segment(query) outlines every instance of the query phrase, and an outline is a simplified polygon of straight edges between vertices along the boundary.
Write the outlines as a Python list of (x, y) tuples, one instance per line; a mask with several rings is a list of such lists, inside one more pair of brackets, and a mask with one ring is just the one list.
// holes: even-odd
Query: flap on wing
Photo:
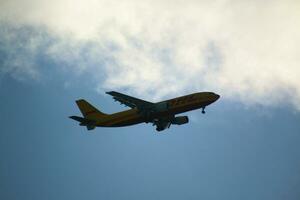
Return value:
[(113, 91), (109, 91), (111, 92), (105, 92), (108, 94), (114, 97), (113, 98), (113, 99), (120, 102), (120, 103), (130, 107), (133, 108), (137, 107), (137, 108), (141, 110), (148, 107), (153, 106), (153, 103), (143, 100), (130, 96), (117, 92)]

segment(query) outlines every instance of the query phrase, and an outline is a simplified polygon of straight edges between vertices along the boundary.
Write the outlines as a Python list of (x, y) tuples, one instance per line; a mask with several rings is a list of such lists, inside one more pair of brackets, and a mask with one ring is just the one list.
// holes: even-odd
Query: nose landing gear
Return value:
[(205, 114), (205, 107), (202, 107), (202, 114)]

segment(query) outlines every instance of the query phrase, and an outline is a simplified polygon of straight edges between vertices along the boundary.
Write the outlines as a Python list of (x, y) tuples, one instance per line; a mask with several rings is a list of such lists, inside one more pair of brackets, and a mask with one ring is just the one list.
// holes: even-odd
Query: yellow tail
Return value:
[(96, 119), (96, 120), (102, 117), (106, 117), (108, 115), (106, 114), (101, 112), (89, 103), (83, 99), (79, 99), (81, 100), (77, 100), (76, 102), (81, 112), (84, 117), (84, 118), (89, 119)]

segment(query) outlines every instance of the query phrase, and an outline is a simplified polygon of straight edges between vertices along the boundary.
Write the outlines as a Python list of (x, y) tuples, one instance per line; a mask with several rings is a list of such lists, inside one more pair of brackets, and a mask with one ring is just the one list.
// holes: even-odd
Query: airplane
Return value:
[(220, 95), (210, 92), (200, 92), (187, 95), (155, 103), (136, 98), (131, 96), (114, 91), (107, 92), (105, 93), (112, 96), (114, 100), (131, 108), (131, 109), (111, 114), (107, 114), (103, 113), (86, 101), (87, 100), (81, 99), (77, 100), (76, 103), (84, 117), (74, 116), (70, 116), (71, 119), (80, 122), (79, 126), (86, 126), (87, 130), (92, 130), (96, 127), (120, 127), (138, 124), (143, 122), (147, 123), (151, 123), (156, 127), (156, 131), (162, 131), (170, 127), (172, 124), (177, 125), (185, 124), (189, 122), (188, 116), (175, 116), (177, 114), (201, 108), (204, 115), (205, 113), (205, 107), (220, 99)]

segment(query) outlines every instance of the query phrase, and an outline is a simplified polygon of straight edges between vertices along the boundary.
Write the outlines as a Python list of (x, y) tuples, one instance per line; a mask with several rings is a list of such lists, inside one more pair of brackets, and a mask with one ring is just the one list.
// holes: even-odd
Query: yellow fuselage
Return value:
[[(153, 113), (152, 118), (161, 118), (175, 115), (181, 113), (196, 109), (202, 108), (216, 101), (220, 96), (210, 92), (201, 92), (199, 93), (195, 93), (188, 95), (168, 100), (162, 102), (168, 102), (168, 107), (167, 111)], [(105, 127), (115, 127), (126, 126), (146, 122), (145, 116), (138, 111), (139, 110), (135, 108), (104, 116), (96, 120), (96, 126)]]

